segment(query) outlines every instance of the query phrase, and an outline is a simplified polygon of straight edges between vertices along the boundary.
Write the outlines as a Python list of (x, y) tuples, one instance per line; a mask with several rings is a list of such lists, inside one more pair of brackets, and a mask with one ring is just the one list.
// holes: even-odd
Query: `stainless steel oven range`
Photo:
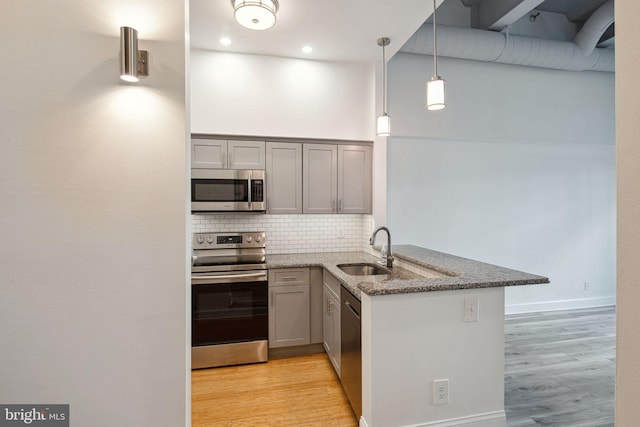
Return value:
[(242, 364), (268, 361), (268, 287), (266, 263), (266, 236), (264, 232), (244, 232), (242, 233), (194, 233), (192, 245), (192, 369)]

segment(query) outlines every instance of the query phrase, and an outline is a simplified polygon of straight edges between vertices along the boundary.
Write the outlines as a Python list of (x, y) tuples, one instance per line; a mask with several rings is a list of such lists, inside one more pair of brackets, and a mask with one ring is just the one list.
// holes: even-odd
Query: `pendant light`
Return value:
[(427, 82), (427, 104), (426, 108), (429, 110), (440, 110), (446, 108), (445, 97), (445, 80), (438, 75), (437, 66), (437, 44), (436, 21), (436, 0), (433, 0), (434, 11), (433, 12), (433, 39), (434, 47), (433, 51), (434, 65), (434, 74), (430, 81)]
[(383, 69), (383, 114), (377, 117), (377, 136), (389, 136), (391, 132), (391, 123), (390, 116), (386, 112), (386, 104), (387, 86), (386, 71), (387, 65), (385, 53), (385, 48), (390, 42), (389, 38), (384, 37), (377, 40), (377, 45), (382, 47)]
[(276, 22), (276, 14), (279, 7), (278, 0), (230, 0), (234, 9), (234, 15), (235, 19), (238, 23), (246, 28), (253, 30), (265, 30), (274, 26)]

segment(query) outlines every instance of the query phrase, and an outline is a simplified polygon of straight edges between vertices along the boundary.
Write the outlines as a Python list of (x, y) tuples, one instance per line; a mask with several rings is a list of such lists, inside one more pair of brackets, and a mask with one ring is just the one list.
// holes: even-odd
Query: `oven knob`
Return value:
[(207, 241), (209, 244), (213, 243), (213, 237), (209, 236), (208, 238), (207, 236)]
[(202, 236), (198, 236), (196, 240), (197, 240), (197, 243), (202, 244), (204, 242), (204, 238)]
[(260, 236), (256, 236), (255, 238), (256, 242), (260, 242), (261, 241), (261, 237)]
[(249, 236), (250, 237), (247, 237), (246, 241), (248, 242), (246, 243), (251, 243), (252, 241), (253, 240), (251, 236)]

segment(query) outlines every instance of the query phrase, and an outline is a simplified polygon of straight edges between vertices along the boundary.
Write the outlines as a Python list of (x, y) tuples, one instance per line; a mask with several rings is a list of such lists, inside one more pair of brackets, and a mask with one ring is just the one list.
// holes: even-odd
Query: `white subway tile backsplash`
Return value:
[(368, 246), (368, 240), (372, 231), (373, 221), (371, 215), (248, 215), (244, 214), (232, 215), (225, 214), (201, 215), (193, 214), (191, 218), (192, 232), (228, 232), (251, 231), (265, 231), (267, 235), (267, 254), (288, 253), (302, 253), (348, 251), (362, 251), (364, 245)]

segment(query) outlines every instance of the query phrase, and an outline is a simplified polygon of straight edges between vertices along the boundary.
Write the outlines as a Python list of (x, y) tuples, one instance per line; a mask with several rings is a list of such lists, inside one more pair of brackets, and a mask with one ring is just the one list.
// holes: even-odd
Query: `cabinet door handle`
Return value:
[(332, 213), (336, 211), (336, 200), (334, 199), (332, 199)]
[(275, 306), (274, 305), (274, 294), (273, 289), (270, 293), (271, 307)]
[(338, 202), (338, 211), (339, 213), (342, 212), (342, 202), (341, 198)]
[(222, 160), (222, 164), (223, 168), (226, 168), (226, 163), (227, 159), (226, 157), (226, 153), (223, 153)]
[(327, 300), (327, 314), (330, 315), (332, 314), (333, 303), (332, 302), (328, 297)]
[(229, 164), (229, 168), (233, 168), (233, 152), (231, 151), (229, 151), (228, 156)]
[(270, 213), (270, 198), (267, 198), (267, 213)]

